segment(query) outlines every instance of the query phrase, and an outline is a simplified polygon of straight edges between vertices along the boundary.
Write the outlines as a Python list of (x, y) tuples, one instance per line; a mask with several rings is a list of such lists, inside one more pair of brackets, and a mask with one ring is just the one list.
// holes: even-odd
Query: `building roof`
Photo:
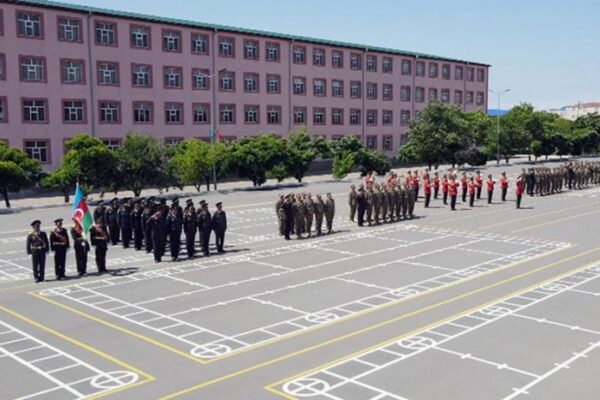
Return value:
[(586, 103), (579, 103), (572, 105), (565, 106), (565, 107), (572, 108), (599, 108), (600, 106), (600, 102), (588, 102)]
[(138, 20), (159, 23), (211, 30), (244, 34), (287, 40), (340, 47), (354, 48), (362, 50), (421, 58), (433, 59), (443, 61), (463, 63), (489, 67), (489, 64), (438, 56), (430, 54), (359, 44), (293, 35), (230, 26), (215, 24), (211, 24), (188, 20), (155, 16), (145, 14), (114, 10), (46, 0), (19, 0), (18, 4), (58, 9), (88, 14), (92, 14)]

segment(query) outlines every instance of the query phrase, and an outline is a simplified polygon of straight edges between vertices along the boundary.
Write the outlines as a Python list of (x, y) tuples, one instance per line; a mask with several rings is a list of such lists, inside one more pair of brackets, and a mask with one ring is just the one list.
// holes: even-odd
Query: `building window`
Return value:
[(411, 95), (410, 97), (410, 93), (411, 89), (410, 86), (401, 86), (401, 101), (406, 102), (410, 101)]
[(391, 110), (383, 110), (382, 113), (382, 125), (392, 125), (393, 123), (393, 114)]
[(80, 100), (64, 100), (63, 103), (63, 121), (66, 123), (83, 123), (85, 120), (85, 108), (84, 101)]
[(276, 62), (280, 60), (280, 45), (279, 43), (271, 42), (267, 42), (266, 45), (266, 61), (272, 62)]
[(324, 125), (325, 123), (325, 108), (313, 108), (313, 124), (316, 125)]
[(79, 19), (62, 17), (58, 17), (58, 38), (60, 41), (77, 42), (82, 42), (81, 29), (81, 20)]
[(454, 93), (454, 103), (457, 104), (462, 104), (463, 100), (463, 92), (460, 90), (455, 90)]
[(43, 18), (41, 13), (25, 12), (18, 12), (17, 15), (18, 33), (17, 31), (19, 37), (34, 38), (43, 38)]
[(382, 96), (383, 100), (389, 101), (393, 99), (393, 85), (391, 84), (383, 84), (382, 87)]
[(226, 71), (225, 72), (221, 72), (219, 75), (219, 87), (220, 91), (233, 91), (235, 90), (234, 81), (235, 76), (234, 72)]
[(483, 92), (477, 92), (476, 103), (478, 105), (483, 105), (485, 101), (485, 96)]
[(152, 123), (153, 119), (153, 104), (150, 102), (133, 102), (133, 122), (137, 124), (147, 124)]
[(182, 89), (182, 67), (163, 67), (164, 87), (171, 89)]
[(385, 151), (391, 151), (392, 149), (393, 137), (390, 135), (384, 135), (382, 138), (382, 150)]
[(428, 73), (429, 78), (437, 78), (438, 76), (438, 64), (433, 62), (430, 62), (429, 65), (429, 75)]
[(424, 102), (425, 98), (425, 89), (422, 87), (415, 87), (415, 102), (421, 103)]
[(430, 101), (434, 101), (438, 99), (438, 92), (437, 88), (429, 88), (428, 91), (428, 100)]
[(350, 82), (350, 97), (353, 98), (360, 98), (361, 96), (361, 83), (357, 81), (354, 81)]
[(358, 109), (351, 109), (350, 112), (350, 125), (360, 125), (361, 123), (361, 111)]
[(472, 67), (467, 67), (466, 74), (467, 81), (474, 81), (474, 68)]
[(80, 84), (84, 83), (84, 62), (79, 60), (61, 60), (61, 79), (63, 84)]
[(111, 62), (98, 62), (97, 66), (98, 72), (98, 85), (109, 86), (115, 85), (119, 85), (118, 64)]
[(306, 122), (306, 113), (307, 111), (306, 107), (294, 107), (293, 111), (294, 117), (294, 123), (297, 124), (305, 124)]
[(41, 163), (49, 163), (48, 152), (48, 141), (44, 140), (36, 140), (34, 141), (25, 141), (24, 147), (25, 151), (30, 158), (37, 160)]
[(271, 74), (267, 75), (267, 92), (270, 94), (275, 94), (280, 93), (280, 76), (278, 75), (269, 75)]
[(209, 71), (205, 69), (192, 69), (192, 85), (193, 89), (198, 90), (207, 90), (209, 83)]
[(449, 103), (450, 101), (450, 90), (448, 89), (442, 89), (441, 92), (441, 102), (444, 103)]
[(102, 139), (102, 142), (106, 147), (109, 151), (113, 151), (117, 150), (120, 146), (121, 144), (121, 140), (119, 139)]
[(481, 68), (477, 69), (477, 81), (480, 82), (484, 82), (485, 80), (485, 70)]
[(0, 81), (2, 80), (6, 80), (6, 61), (5, 54), (1, 53), (0, 54)]
[(325, 51), (322, 49), (316, 48), (314, 49), (313, 50), (313, 64), (316, 66), (325, 66)]
[(377, 99), (377, 83), (369, 82), (367, 82), (367, 99), (372, 100)]
[(247, 124), (257, 124), (259, 121), (259, 106), (257, 105), (245, 105), (244, 108), (244, 123)]
[(416, 76), (422, 77), (425, 76), (425, 63), (421, 61), (417, 61), (416, 64)]
[(171, 148), (179, 146), (179, 145), (183, 140), (183, 138), (165, 138), (164, 141), (164, 145)]
[(181, 32), (173, 30), (162, 30), (163, 46), (163, 51), (168, 52), (181, 52)]
[(385, 73), (392, 73), (393, 71), (393, 62), (392, 58), (387, 57), (383, 57), (382, 62), (382, 72)]
[(401, 115), (400, 122), (401, 126), (408, 126), (410, 122), (410, 111), (408, 110), (401, 110)]
[(183, 103), (165, 103), (165, 124), (183, 124)]
[(47, 115), (47, 99), (28, 99), (22, 101), (23, 107), (23, 118), (24, 122), (35, 123), (43, 123), (48, 122)]
[(280, 124), (281, 122), (281, 107), (279, 106), (268, 106), (267, 109), (267, 123), (270, 124)]
[(316, 96), (322, 97), (326, 96), (325, 81), (321, 79), (314, 79), (313, 82), (313, 95)]
[(20, 57), (21, 71), (21, 80), (31, 82), (45, 82), (45, 58), (39, 57), (23, 56), (25, 57)]
[(191, 45), (192, 53), (204, 55), (208, 54), (208, 36), (203, 34), (197, 33), (192, 33), (191, 38)]
[(144, 49), (150, 49), (150, 28), (147, 26), (132, 25), (130, 28), (131, 44), (131, 48)]
[(333, 108), (332, 111), (332, 125), (343, 125), (344, 123), (343, 113), (343, 109), (337, 108)]
[(366, 58), (366, 69), (367, 71), (376, 72), (377, 70), (377, 57), (373, 55), (367, 55)]
[(339, 80), (332, 80), (332, 96), (335, 97), (343, 97), (343, 81)]
[(367, 110), (366, 113), (366, 124), (370, 126), (376, 126), (377, 124), (377, 110)]
[(235, 105), (220, 105), (219, 107), (220, 123), (225, 124), (234, 124), (235, 122)]
[(451, 66), (448, 64), (442, 64), (442, 79), (447, 80), (449, 80), (451, 75)]
[(194, 124), (208, 124), (210, 121), (210, 108), (209, 104), (205, 103), (194, 103), (193, 106), (193, 118)]
[(100, 123), (120, 123), (120, 102), (114, 101), (99, 101), (99, 107)]
[(455, 66), (455, 80), (463, 80), (464, 78), (464, 68), (461, 66)]
[(377, 148), (377, 136), (373, 135), (367, 135), (366, 140), (366, 145), (367, 149), (373, 150)]
[(101, 22), (97, 21), (95, 25), (96, 39), (96, 44), (104, 46), (117, 46), (116, 35), (116, 24), (109, 22)]
[(293, 62), (296, 64), (305, 64), (306, 62), (306, 48), (302, 46), (294, 46), (293, 51)]
[(334, 51), (336, 50), (332, 51), (332, 67), (335, 68), (343, 68), (343, 52), (341, 51)]
[(294, 94), (299, 95), (303, 95), (307, 92), (305, 92), (306, 79), (302, 77), (295, 77), (293, 80), (293, 86)]
[(258, 41), (254, 40), (245, 40), (244, 43), (244, 57), (245, 59), (254, 60), (258, 60), (258, 48), (259, 44)]
[(473, 104), (474, 98), (474, 93), (471, 91), (467, 91), (465, 94), (465, 104), (469, 104), (469, 105)]
[(0, 123), (4, 123), (8, 122), (7, 100), (6, 97), (0, 97)]
[(219, 55), (222, 57), (234, 57), (234, 39), (230, 37), (220, 37), (219, 40)]
[(258, 74), (251, 73), (248, 73), (244, 74), (244, 91), (247, 92), (254, 93), (258, 92), (258, 78), (259, 80)]
[(412, 71), (412, 62), (409, 60), (402, 60), (401, 69), (402, 76), (403, 75), (411, 75)]
[(360, 70), (361, 68), (362, 63), (361, 60), (361, 55), (357, 53), (351, 53), (350, 58), (350, 66), (352, 70)]
[(132, 85), (135, 87), (152, 87), (152, 66), (148, 65), (142, 65), (132, 64)]

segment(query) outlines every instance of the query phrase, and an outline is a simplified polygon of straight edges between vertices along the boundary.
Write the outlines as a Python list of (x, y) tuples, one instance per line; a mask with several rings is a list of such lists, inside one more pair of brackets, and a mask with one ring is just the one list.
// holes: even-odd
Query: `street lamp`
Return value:
[(502, 91), (495, 91), (491, 89), (487, 89), (492, 93), (497, 94), (498, 98), (497, 119), (497, 165), (499, 165), (500, 161), (500, 101), (501, 95), (510, 91), (511, 89), (509, 88)]
[[(227, 71), (228, 70), (224, 68), (210, 75), (204, 74), (200, 75), (211, 80), (211, 115), (210, 134), (211, 144), (214, 152), (215, 148), (216, 124), (216, 83), (214, 78)], [(217, 191), (217, 182), (216, 163), (216, 159), (213, 163), (213, 180), (214, 190)]]

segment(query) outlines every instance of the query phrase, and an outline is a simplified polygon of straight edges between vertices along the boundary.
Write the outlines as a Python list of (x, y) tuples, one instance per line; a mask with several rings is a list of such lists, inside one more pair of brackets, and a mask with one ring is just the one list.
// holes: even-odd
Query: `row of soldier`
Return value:
[[(196, 233), (198, 233), (201, 250), (206, 257), (210, 255), (209, 245), (211, 233), (215, 233), (216, 248), (218, 253), (224, 253), (224, 240), (227, 227), (227, 218), (221, 202), (216, 204), (216, 211), (211, 214), (205, 201), (200, 201), (200, 208), (197, 212), (191, 199), (187, 200), (185, 210), (179, 206), (177, 198), (168, 207), (164, 198), (157, 205), (153, 198), (139, 200), (124, 199), (119, 203), (118, 199), (100, 203), (93, 214), (95, 224), (89, 229), (90, 242), (86, 240), (79, 225), (75, 224), (70, 231), (74, 249), (78, 275), (83, 277), (87, 272), (87, 256), (90, 249), (90, 243), (94, 247), (96, 264), (99, 273), (106, 272), (106, 256), (110, 244), (115, 245), (121, 242), (124, 248), (129, 248), (132, 242), (136, 251), (145, 248), (147, 253), (153, 252), (155, 262), (161, 262), (168, 242), (171, 259), (177, 262), (181, 249), (181, 232), (185, 235), (185, 245), (188, 259), (196, 255)], [(33, 221), (31, 225), (33, 229), (27, 238), (26, 251), (32, 258), (34, 281), (39, 282), (44, 281), (46, 256), (51, 250), (54, 254), (55, 272), (57, 280), (65, 279), (66, 255), (71, 246), (69, 235), (63, 225), (63, 219), (54, 220), (56, 227), (50, 232), (50, 238), (40, 230), (41, 220)]]
[(318, 193), (315, 200), (312, 199), (311, 193), (299, 193), (297, 194), (280, 194), (275, 206), (275, 209), (279, 224), (279, 234), (285, 238), (285, 240), (291, 240), (290, 235), (295, 234), (298, 239), (301, 239), (303, 234), (307, 234), (308, 238), (312, 236), (313, 221), (315, 228), (316, 235), (322, 235), (323, 218), (325, 220), (327, 232), (330, 235), (333, 231), (333, 221), (335, 213), (335, 202), (331, 193), (327, 193), (325, 199)]
[(581, 189), (589, 187), (591, 185), (600, 185), (600, 162), (593, 162), (589, 161), (577, 162), (570, 162), (554, 168), (544, 167), (531, 168), (522, 170), (522, 175), (525, 179), (526, 183), (526, 193), (531, 196), (535, 195), (543, 196), (562, 192), (563, 188), (574, 189)]

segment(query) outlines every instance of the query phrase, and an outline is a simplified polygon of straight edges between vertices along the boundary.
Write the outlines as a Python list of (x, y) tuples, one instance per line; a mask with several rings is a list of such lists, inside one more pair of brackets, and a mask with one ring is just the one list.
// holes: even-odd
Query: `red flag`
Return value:
[(216, 136), (217, 140), (221, 140), (222, 136), (222, 134), (220, 130), (217, 130), (216, 132)]

